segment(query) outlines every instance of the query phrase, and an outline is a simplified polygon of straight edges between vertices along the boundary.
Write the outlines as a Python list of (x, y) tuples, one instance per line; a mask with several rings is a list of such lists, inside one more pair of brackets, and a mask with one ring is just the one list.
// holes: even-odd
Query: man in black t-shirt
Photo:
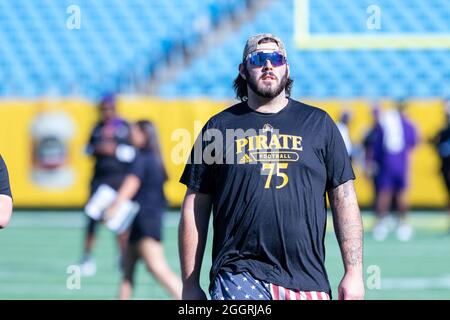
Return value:
[[(450, 99), (447, 99), (443, 102), (444, 104), (446, 119), (446, 123), (445, 127), (440, 130), (437, 134), (430, 142), (435, 145), (439, 156), (441, 160), (440, 170), (447, 189), (447, 209), (450, 217)], [(450, 234), (450, 224), (447, 232)]]
[[(106, 95), (99, 104), (100, 120), (93, 129), (86, 149), (86, 153), (94, 158), (95, 164), (93, 176), (90, 185), (90, 193), (92, 197), (100, 185), (105, 184), (117, 190), (122, 183), (129, 169), (130, 163), (134, 160), (135, 150), (131, 145), (129, 124), (123, 119), (117, 115), (116, 108), (116, 100), (114, 95)], [(93, 276), (96, 272), (96, 263), (91, 253), (94, 245), (96, 228), (99, 222), (89, 217), (88, 217), (84, 242), (83, 255), (80, 264), (82, 275), (87, 276)], [(118, 236), (119, 249), (122, 254), (127, 242), (126, 233)]]
[(11, 217), (12, 211), (12, 197), (9, 180), (9, 177), (6, 165), (2, 157), (0, 155), (0, 229), (5, 228), (9, 222)]
[(325, 265), (324, 241), (327, 215), (325, 197), (328, 192), (333, 213), (335, 229), (340, 246), (345, 269), (345, 274), (339, 286), (338, 299), (362, 299), (364, 295), (362, 272), (362, 222), (353, 184), (354, 174), (343, 140), (333, 120), (323, 110), (289, 99), (292, 82), (290, 78), (285, 47), (280, 39), (270, 34), (263, 34), (248, 38), (234, 87), (241, 102), (212, 117), (205, 125), (195, 144), (180, 181), (188, 187), (183, 203), (179, 232), (180, 254), (184, 299), (205, 299), (206, 295), (199, 284), (200, 269), (207, 235), (210, 212), (212, 207), (214, 235), (209, 291), (212, 299), (330, 299), (331, 292)]

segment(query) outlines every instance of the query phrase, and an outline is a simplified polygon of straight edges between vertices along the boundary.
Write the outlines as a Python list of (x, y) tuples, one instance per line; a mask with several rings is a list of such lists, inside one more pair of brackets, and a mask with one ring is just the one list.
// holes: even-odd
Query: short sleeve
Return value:
[(349, 156), (346, 150), (345, 144), (341, 135), (336, 125), (327, 113), (325, 120), (325, 144), (326, 142), (325, 151), (325, 163), (327, 175), (326, 189), (334, 188), (347, 181), (355, 179), (355, 177)]
[(12, 196), (10, 188), (9, 177), (6, 165), (2, 157), (0, 155), (0, 194), (5, 195), (12, 197)]
[(202, 156), (205, 149), (209, 143), (205, 142), (211, 140), (202, 138), (208, 134), (208, 129), (213, 127), (210, 119), (202, 129), (194, 144), (180, 180), (181, 183), (186, 185), (189, 188), (197, 192), (208, 194), (212, 194), (214, 191), (214, 183), (213, 177), (214, 165), (206, 163), (204, 157)]
[(150, 160), (147, 156), (146, 158), (142, 153), (138, 153), (135, 159), (131, 165), (129, 173), (136, 176), (142, 181), (145, 179), (145, 175), (147, 166), (151, 166), (152, 164), (153, 163), (148, 163), (151, 159)]

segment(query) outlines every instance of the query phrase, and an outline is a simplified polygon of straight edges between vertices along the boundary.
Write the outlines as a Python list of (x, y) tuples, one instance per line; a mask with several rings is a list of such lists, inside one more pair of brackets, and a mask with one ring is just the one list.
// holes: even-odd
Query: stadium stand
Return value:
[[(313, 97), (317, 98), (330, 97), (344, 98), (363, 97), (367, 98), (392, 97), (431, 97), (446, 96), (450, 93), (443, 84), (450, 82), (450, 51), (426, 48), (418, 50), (353, 50), (304, 50), (296, 47), (293, 40), (295, 22), (294, 17), (294, 1), (272, 1), (269, 7), (257, 15), (254, 21), (250, 21), (241, 27), (238, 33), (230, 34), (220, 47), (213, 48), (204, 56), (195, 61), (179, 75), (175, 81), (162, 86), (159, 93), (166, 97), (187, 96), (191, 97), (204, 96), (221, 99), (233, 96), (231, 84), (237, 73), (237, 66), (241, 58), (241, 51), (248, 35), (265, 32), (271, 32), (285, 39), (290, 60), (292, 79), (297, 80), (292, 93), (294, 97)], [(333, 1), (315, 0), (310, 2), (309, 26), (311, 34), (382, 34), (400, 33), (408, 35), (417, 34), (450, 34), (450, 2), (443, 0), (422, 1), (418, 0), (407, 1), (403, 0), (397, 1), (381, 0), (373, 1), (339, 0)], [(378, 30), (369, 30), (366, 26), (367, 17), (366, 8), (374, 3), (382, 9), (382, 28)]]
[[(105, 92), (117, 90), (131, 77), (148, 77), (154, 65), (167, 58), (169, 52), (178, 48), (182, 45), (194, 45), (198, 39), (200, 31), (196, 22), (202, 19), (213, 24), (218, 24), (221, 18), (242, 7), (246, 2), (235, 0), (196, 1), (174, 0), (170, 1), (160, 0), (134, 0), (128, 1), (112, 0), (92, 1), (88, 0), (62, 1), (44, 0), (36, 2), (25, 0), (6, 0), (0, 2), (0, 96), (17, 96), (30, 98), (51, 94), (66, 96), (75, 94), (90, 98), (97, 98)], [(71, 14), (70, 6), (78, 6), (80, 13), (80, 28), (71, 29), (66, 26)]]
[[(127, 83), (136, 83), (151, 76), (155, 68), (168, 59), (173, 52), (199, 43), (202, 33), (208, 25), (215, 26), (238, 11), (245, 10), (248, 1), (230, 0), (208, 1), (164, 0), (99, 1), (75, 0), (30, 2), (26, 0), (0, 1), (0, 96), (38, 97), (49, 94), (64, 96), (75, 95), (90, 98), (97, 98), (106, 91), (127, 91)], [(450, 81), (450, 51), (428, 48), (412, 50), (356, 50), (350, 48), (346, 50), (301, 50), (292, 40), (296, 23), (294, 15), (294, 1), (273, 0), (255, 18), (241, 25), (237, 32), (230, 33), (219, 46), (212, 48), (185, 68), (181, 68), (174, 81), (163, 83), (156, 94), (167, 98), (204, 96), (217, 99), (230, 98), (233, 94), (231, 84), (236, 74), (242, 48), (246, 38), (251, 34), (270, 31), (285, 39), (292, 68), (292, 78), (298, 81), (293, 89), (293, 97), (377, 98), (382, 97), (438, 97), (450, 95), (444, 84)], [(371, 0), (315, 0), (310, 2), (309, 27), (311, 34), (389, 34), (393, 33), (450, 34), (450, 2), (445, 0), (411, 0), (407, 1)], [(369, 31), (366, 26), (366, 8), (374, 3), (382, 9), (382, 29)], [(66, 11), (70, 5), (79, 6), (81, 14), (81, 29), (69, 30), (66, 25), (70, 13)]]

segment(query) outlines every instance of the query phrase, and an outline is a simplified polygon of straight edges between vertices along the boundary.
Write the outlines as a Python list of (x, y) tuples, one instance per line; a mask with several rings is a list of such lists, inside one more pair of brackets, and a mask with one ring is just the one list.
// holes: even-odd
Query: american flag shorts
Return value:
[(330, 296), (326, 292), (316, 291), (305, 291), (289, 289), (270, 283), (256, 279), (247, 272), (237, 273), (233, 273), (222, 271), (216, 277), (211, 288), (210, 293), (212, 300), (330, 300)]

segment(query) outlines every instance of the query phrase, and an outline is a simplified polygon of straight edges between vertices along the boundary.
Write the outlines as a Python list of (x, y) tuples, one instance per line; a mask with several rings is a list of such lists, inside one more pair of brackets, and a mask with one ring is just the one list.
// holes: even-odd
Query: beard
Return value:
[(247, 83), (248, 85), (255, 94), (261, 97), (271, 99), (277, 97), (286, 87), (288, 80), (288, 72), (287, 69), (284, 75), (283, 75), (279, 84), (274, 86), (263, 86), (258, 84), (258, 79), (256, 79), (252, 78), (247, 70), (245, 70), (246, 77), (247, 79)]

